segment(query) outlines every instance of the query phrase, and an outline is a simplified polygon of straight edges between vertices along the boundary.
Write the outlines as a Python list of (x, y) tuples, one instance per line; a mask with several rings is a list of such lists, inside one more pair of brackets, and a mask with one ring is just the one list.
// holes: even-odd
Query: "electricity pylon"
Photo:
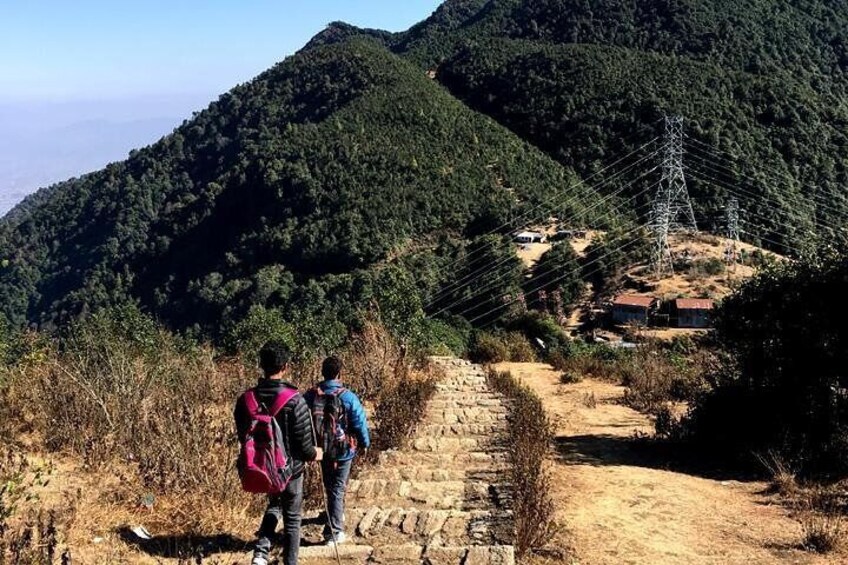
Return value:
[(662, 168), (663, 174), (654, 201), (651, 222), (651, 230), (654, 235), (655, 243), (652, 262), (657, 277), (673, 272), (673, 261), (668, 239), (669, 233), (684, 232), (696, 232), (698, 228), (688, 191), (683, 165), (683, 119), (679, 116), (665, 116), (665, 131), (664, 154)]
[(725, 209), (726, 217), (726, 231), (727, 241), (725, 251), (725, 256), (728, 263), (736, 264), (739, 256), (740, 228), (739, 204), (737, 198), (731, 197), (728, 202)]

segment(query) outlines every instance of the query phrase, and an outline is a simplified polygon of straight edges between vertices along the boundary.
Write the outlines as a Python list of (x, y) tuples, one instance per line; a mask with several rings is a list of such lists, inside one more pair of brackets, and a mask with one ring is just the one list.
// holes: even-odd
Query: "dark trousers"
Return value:
[(258, 532), (254, 555), (268, 558), (276, 531), (281, 520), (283, 524), (283, 565), (297, 565), (301, 536), (301, 514), (303, 499), (303, 474), (290, 481), (286, 489), (282, 494), (269, 497), (269, 503)]
[(327, 518), (328, 522), (323, 533), (328, 536), (333, 532), (337, 533), (344, 532), (344, 517), (345, 493), (352, 466), (353, 460), (335, 462), (324, 460), (322, 464), (322, 471), (325, 491), (327, 496), (328, 514)]

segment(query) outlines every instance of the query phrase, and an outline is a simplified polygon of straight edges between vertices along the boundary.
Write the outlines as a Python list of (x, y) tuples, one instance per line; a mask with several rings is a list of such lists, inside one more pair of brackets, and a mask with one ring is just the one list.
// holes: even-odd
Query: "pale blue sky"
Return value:
[(362, 26), (399, 31), (428, 16), (439, 4), (438, 0), (49, 0), (0, 0), (0, 98), (61, 101), (72, 99), (113, 98), (154, 94), (217, 94), (247, 80), (299, 48), (330, 21), (339, 20)]
[(358, 26), (400, 31), (429, 16), (441, 2), (437, 0), (0, 0), (0, 216), (35, 189), (102, 167), (109, 162), (125, 158), (129, 150), (152, 143), (237, 84), (245, 82), (302, 47), (312, 37), (332, 21), (341, 20)]

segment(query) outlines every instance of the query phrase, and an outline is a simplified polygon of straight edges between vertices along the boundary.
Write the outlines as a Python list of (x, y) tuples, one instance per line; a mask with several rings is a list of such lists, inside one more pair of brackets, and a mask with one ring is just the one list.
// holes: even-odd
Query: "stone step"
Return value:
[(370, 477), (379, 478), (389, 480), (416, 481), (446, 481), (465, 480), (468, 474), (468, 470), (461, 468), (453, 468), (431, 467), (422, 466), (418, 460), (415, 465), (403, 465), (381, 466), (369, 474)]
[[(299, 563), (325, 563), (335, 562), (336, 556), (335, 547), (323, 545), (304, 546), (302, 545), (299, 551)], [(368, 562), (374, 552), (374, 548), (370, 546), (351, 544), (342, 544), (338, 546), (339, 556), (343, 562), (360, 564)]]
[(500, 422), (478, 423), (456, 423), (452, 424), (436, 423), (421, 425), (418, 430), (419, 436), (428, 437), (458, 437), (481, 436), (491, 437), (498, 434), (505, 433), (506, 429), (506, 421)]
[[(490, 545), (454, 546), (433, 544), (425, 546), (414, 544), (386, 545), (377, 548), (365, 545), (342, 544), (338, 548), (339, 557), (344, 563), (412, 565), (516, 565), (514, 547), (506, 545)], [(332, 546), (302, 546), (299, 555), (299, 562), (305, 565), (330, 565), (336, 562), (336, 551)]]
[(503, 451), (504, 448), (498, 445), (499, 438), (481, 437), (477, 438), (469, 437), (418, 437), (412, 441), (411, 447), (413, 451), (424, 452), (457, 453), (478, 451), (491, 452)]
[(487, 541), (494, 526), (511, 523), (512, 512), (502, 511), (475, 510), (471, 511), (457, 510), (424, 509), (408, 507), (390, 507), (372, 506), (367, 508), (348, 509), (346, 521), (353, 526), (348, 528), (349, 532), (357, 537), (356, 541), (369, 544), (376, 539), (403, 542), (417, 541), (423, 543), (433, 543), (462, 545), (470, 539)]
[(482, 383), (458, 383), (454, 384), (444, 383), (440, 383), (436, 385), (436, 395), (445, 394), (465, 393), (469, 394), (472, 393), (481, 394), (492, 393), (492, 389), (486, 383), (480, 382)]
[(347, 495), (348, 502), (354, 506), (371, 505), (412, 507), (432, 509), (479, 509), (490, 503), (500, 508), (505, 507), (511, 496), (512, 491), (510, 486), (502, 483), (506, 475), (502, 473), (489, 473), (456, 481), (393, 481), (382, 479), (368, 479), (351, 481)]
[(497, 467), (508, 462), (508, 454), (503, 451), (489, 451), (470, 450), (457, 453), (420, 452), (413, 453), (402, 451), (388, 451), (380, 454), (380, 462), (387, 466), (403, 466), (427, 468), (461, 468), (465, 470), (485, 469)]
[[(439, 391), (432, 396), (431, 402), (436, 401), (490, 401), (495, 400), (503, 403), (504, 399), (502, 395), (492, 392), (488, 389), (477, 391), (469, 390)], [(497, 405), (493, 403), (491, 405)]]
[(503, 400), (494, 398), (481, 398), (471, 397), (461, 398), (433, 398), (428, 404), (428, 409), (439, 409), (462, 408), (475, 407), (484, 408), (495, 413), (506, 413), (507, 409)]
[(486, 410), (470, 409), (458, 409), (438, 410), (428, 411), (422, 419), (422, 426), (437, 424), (496, 424), (500, 423), (505, 425), (507, 421), (507, 413), (490, 413)]

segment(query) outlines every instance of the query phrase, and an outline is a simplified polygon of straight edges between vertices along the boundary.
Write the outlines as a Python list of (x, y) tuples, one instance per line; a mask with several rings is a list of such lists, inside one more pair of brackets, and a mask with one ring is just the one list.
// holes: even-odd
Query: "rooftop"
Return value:
[(714, 307), (714, 301), (709, 299), (677, 299), (675, 303), (677, 310), (712, 310)]
[(654, 297), (647, 296), (627, 295), (621, 295), (616, 297), (613, 303), (614, 306), (632, 306), (650, 308), (656, 300)]

